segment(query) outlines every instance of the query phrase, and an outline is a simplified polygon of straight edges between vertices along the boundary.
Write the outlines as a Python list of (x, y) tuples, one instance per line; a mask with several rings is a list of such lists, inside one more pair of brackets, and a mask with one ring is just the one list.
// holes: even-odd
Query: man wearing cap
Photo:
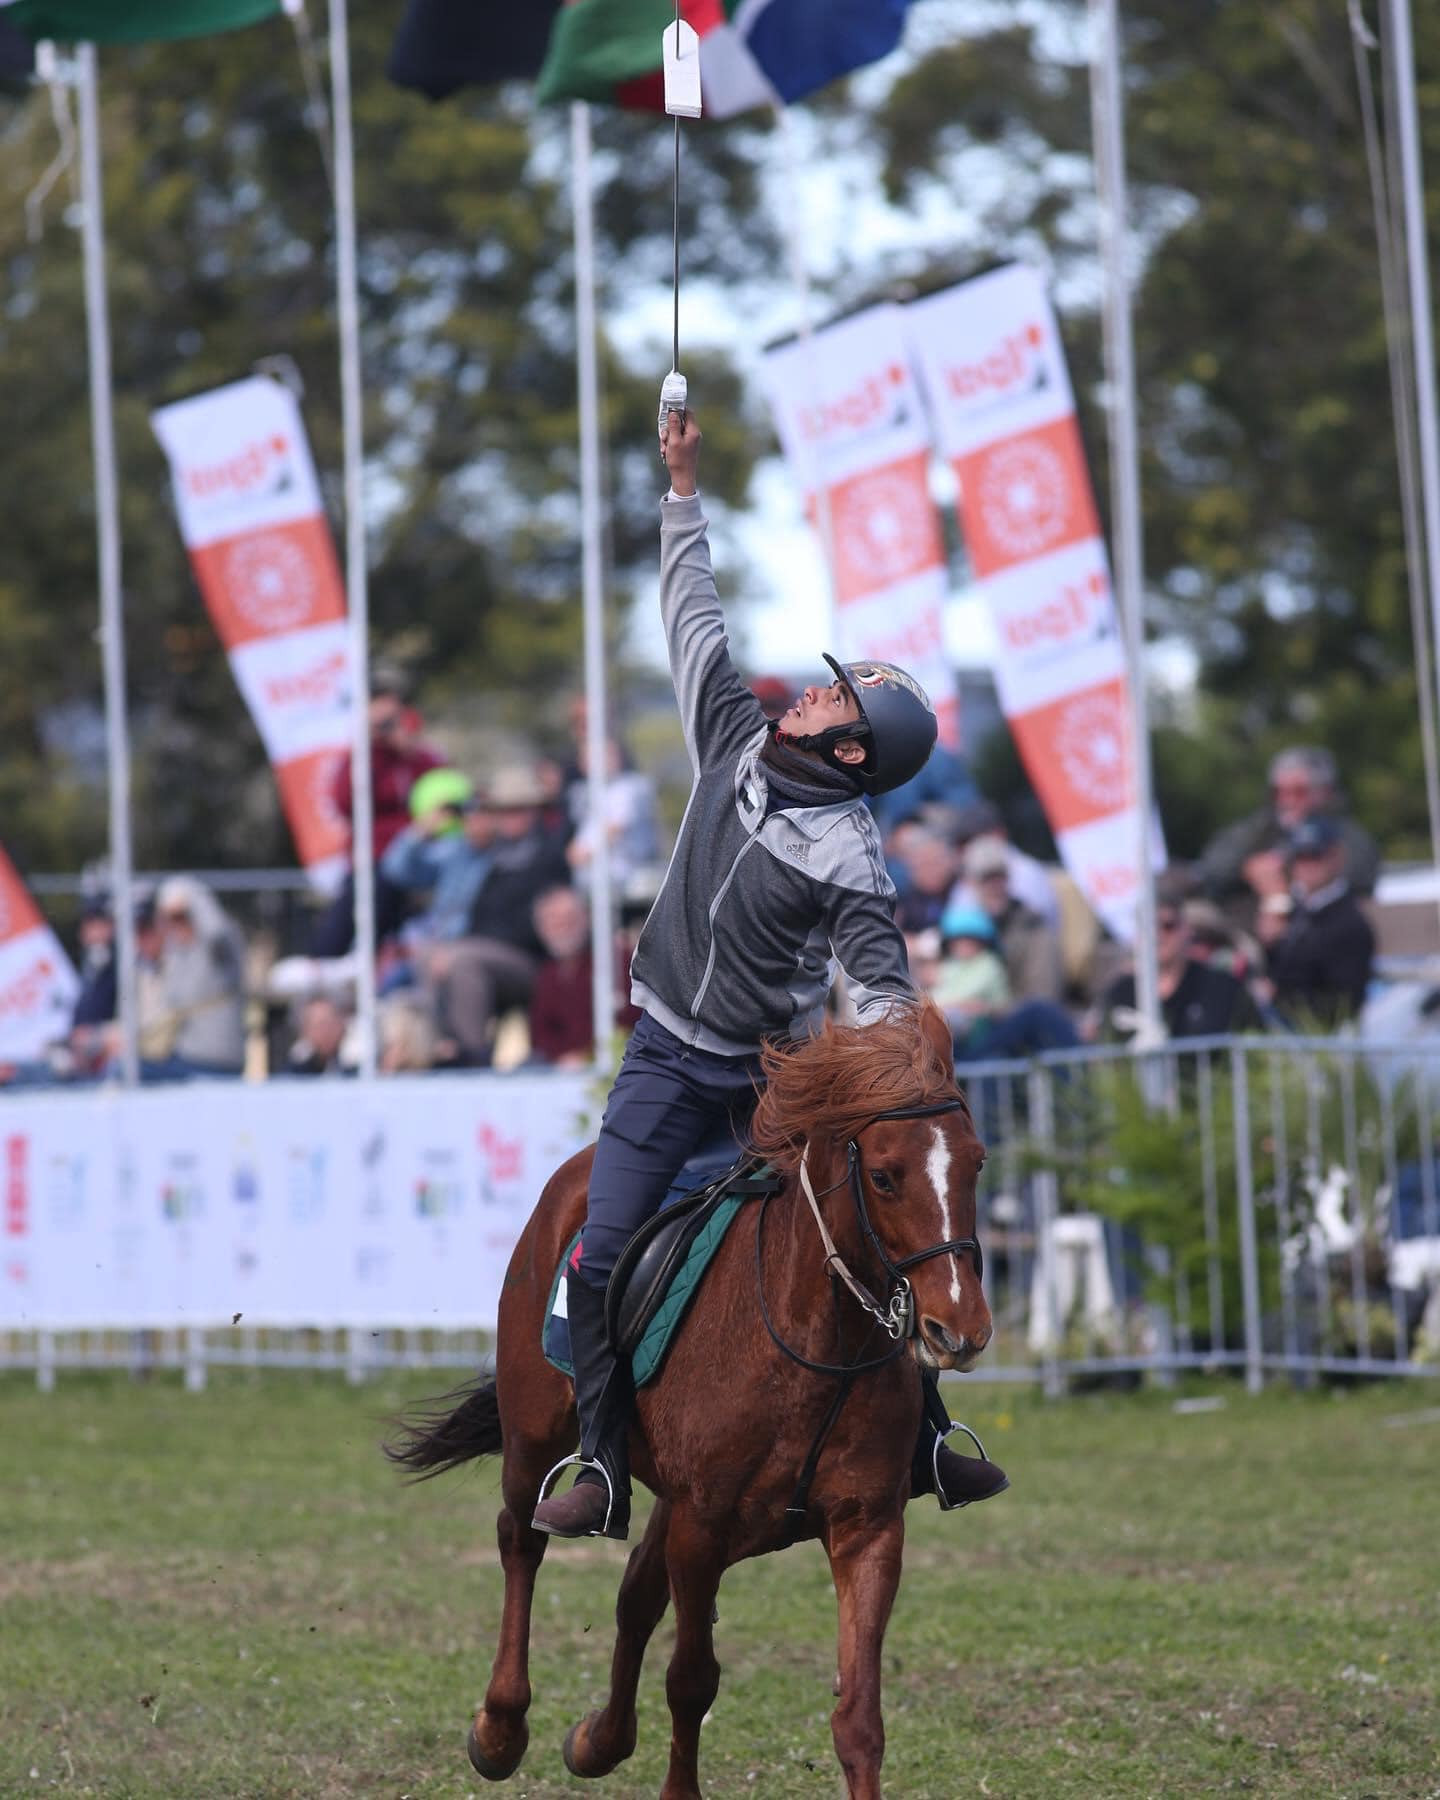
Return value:
[(1347, 844), (1340, 822), (1322, 815), (1305, 819), (1290, 835), (1285, 853), (1290, 883), (1288, 893), (1267, 895), (1262, 901), (1255, 928), (1267, 955), (1267, 971), (1277, 1009), (1292, 1025), (1330, 1030), (1360, 1012), (1371, 975), (1375, 946), (1374, 932), (1346, 878)]
[(451, 940), (465, 935), (474, 902), (489, 870), (494, 830), (492, 816), (477, 800), (472, 781), (458, 769), (448, 767), (429, 770), (412, 787), (409, 804), (411, 823), (393, 839), (380, 863), (381, 874), (399, 890), (430, 895), (425, 913), (405, 926), (404, 936), (414, 943)]
[(1258, 907), (1268, 897), (1286, 894), (1288, 843), (1291, 834), (1308, 819), (1323, 817), (1339, 832), (1345, 847), (1343, 873), (1353, 894), (1373, 893), (1380, 865), (1380, 853), (1372, 837), (1353, 819), (1341, 816), (1338, 772), (1334, 758), (1320, 747), (1294, 746), (1277, 753), (1269, 767), (1267, 804), (1217, 834), (1203, 852), (1197, 869), (1205, 894), (1224, 907), (1228, 916), (1247, 929), (1253, 928)]
[(548, 797), (537, 771), (521, 765), (499, 768), (474, 804), (488, 815), (487, 867), (473, 899), (462, 938), (430, 948), (424, 960), (441, 1027), (458, 1046), (462, 1060), (471, 1067), (489, 1063), (494, 1024), (499, 1015), (510, 1008), (528, 1006), (543, 950), (533, 924), (533, 902), (547, 889), (568, 884), (570, 873), (561, 836), (545, 828), (540, 812)]
[[(701, 436), (693, 414), (671, 413), (661, 443), (672, 486), (661, 508), (661, 607), (694, 784), (666, 877), (632, 960), (632, 1000), (643, 1009), (610, 1095), (595, 1152), (582, 1237), (566, 1283), (582, 1467), (574, 1487), (541, 1500), (533, 1526), (556, 1536), (627, 1536), (629, 1511), (628, 1436), (633, 1400), (628, 1368), (610, 1350), (604, 1324), (605, 1284), (628, 1237), (656, 1210), (691, 1153), (727, 1128), (742, 1127), (752, 1110), (762, 1041), (804, 1037), (820, 1027), (835, 962), (843, 968), (862, 1024), (917, 1005), (877, 830), (864, 798), (899, 786), (922, 768), (937, 738), (936, 718), (922, 690), (905, 672), (883, 663), (829, 664), (834, 680), (809, 688), (773, 721), (731, 663), (696, 483)], [(1008, 1484), (996, 1466), (946, 1450), (922, 1424), (911, 1491), (938, 1490), (942, 1507), (987, 1498)]]

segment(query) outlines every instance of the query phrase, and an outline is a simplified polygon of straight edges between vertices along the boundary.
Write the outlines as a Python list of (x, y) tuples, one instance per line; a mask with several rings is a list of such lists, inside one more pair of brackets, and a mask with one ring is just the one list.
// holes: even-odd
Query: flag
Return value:
[(115, 0), (0, 0), (0, 16), (19, 27), (31, 40), (56, 39), (65, 42), (119, 43), (178, 39), (225, 31), (255, 23), (281, 13), (283, 0), (127, 0), (121, 5)]
[(34, 72), (34, 51), (30, 40), (0, 17), (0, 83), (28, 82)]
[(523, 8), (487, 6), (483, 0), (410, 0), (393, 44), (386, 74), (397, 85), (418, 90), (433, 100), (445, 99), (464, 85), (485, 85), (508, 79), (535, 79), (543, 64), (555, 19), (563, 0), (534, 0)]
[(1137, 854), (1136, 767), (1128, 668), (1101, 530), (1057, 322), (1039, 273), (1016, 263), (909, 305), (904, 312), (912, 351), (929, 397), (940, 445), (957, 478), (960, 524), (977, 588), (988, 602), (997, 632), (996, 683), (1000, 704), (1065, 864), (1103, 922), (1119, 939), (1132, 940), (1142, 873)]
[[(758, 106), (796, 100), (891, 51), (899, 41), (909, 0), (681, 0), (681, 13), (699, 35), (704, 110), (710, 117), (727, 117)], [(663, 111), (662, 33), (675, 16), (672, 0), (568, 0), (556, 21), (538, 87), (539, 100), (584, 99)]]
[(280, 796), (302, 862), (317, 888), (333, 887), (342, 874), (349, 829), (330, 796), (336, 762), (347, 754), (351, 736), (350, 664), (343, 586), (301, 415), (293, 394), (273, 380), (252, 377), (162, 408), (151, 419), (169, 459), (180, 526), (201, 591), (274, 767)]
[(31, 1060), (40, 1056), (47, 1046), (66, 1034), (79, 984), (69, 959), (43, 918), (4, 849), (0, 845), (0, 1063)]

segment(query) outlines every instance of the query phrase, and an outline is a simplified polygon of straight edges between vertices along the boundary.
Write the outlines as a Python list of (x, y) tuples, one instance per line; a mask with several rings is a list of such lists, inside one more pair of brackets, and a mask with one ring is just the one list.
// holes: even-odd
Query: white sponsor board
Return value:
[(589, 1078), (555, 1072), (501, 1077), (280, 1080), (261, 1086), (215, 1081), (133, 1092), (27, 1093), (0, 1098), (0, 1329), (228, 1327), (237, 1313), (251, 1326), (492, 1328), (509, 1255), (552, 1171), (591, 1138)]

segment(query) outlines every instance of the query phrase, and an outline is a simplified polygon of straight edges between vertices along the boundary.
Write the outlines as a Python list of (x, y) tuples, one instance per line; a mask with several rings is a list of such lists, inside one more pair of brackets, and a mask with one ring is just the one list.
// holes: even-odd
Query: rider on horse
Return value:
[[(936, 719), (919, 684), (893, 664), (828, 662), (836, 680), (810, 688), (772, 725), (730, 661), (696, 481), (701, 436), (692, 414), (671, 413), (662, 441), (672, 486), (661, 507), (661, 607), (695, 783), (664, 884), (639, 940), (632, 963), (632, 997), (643, 1010), (611, 1091), (594, 1154), (585, 1224), (566, 1290), (583, 1468), (572, 1488), (539, 1503), (534, 1528), (560, 1536), (628, 1535), (628, 1432), (634, 1396), (628, 1369), (608, 1345), (604, 1311), (605, 1286), (626, 1240), (659, 1206), (690, 1154), (728, 1124), (742, 1128), (754, 1104), (761, 1040), (809, 1036), (821, 1023), (834, 957), (843, 969), (862, 1024), (916, 1002), (878, 833), (862, 797), (896, 789), (921, 770), (937, 739)], [(1009, 1484), (998, 1466), (937, 1444), (938, 1392), (930, 1392), (912, 1470), (912, 1492), (935, 1491), (943, 1508), (987, 1499)]]

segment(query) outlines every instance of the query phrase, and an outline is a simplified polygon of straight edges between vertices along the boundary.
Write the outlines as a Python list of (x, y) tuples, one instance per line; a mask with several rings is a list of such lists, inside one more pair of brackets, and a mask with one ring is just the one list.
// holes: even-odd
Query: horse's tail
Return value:
[(398, 1435), (383, 1446), (387, 1457), (418, 1480), (431, 1479), (470, 1460), (499, 1452), (503, 1444), (495, 1378), (490, 1375), (421, 1405), (414, 1413), (397, 1421)]

